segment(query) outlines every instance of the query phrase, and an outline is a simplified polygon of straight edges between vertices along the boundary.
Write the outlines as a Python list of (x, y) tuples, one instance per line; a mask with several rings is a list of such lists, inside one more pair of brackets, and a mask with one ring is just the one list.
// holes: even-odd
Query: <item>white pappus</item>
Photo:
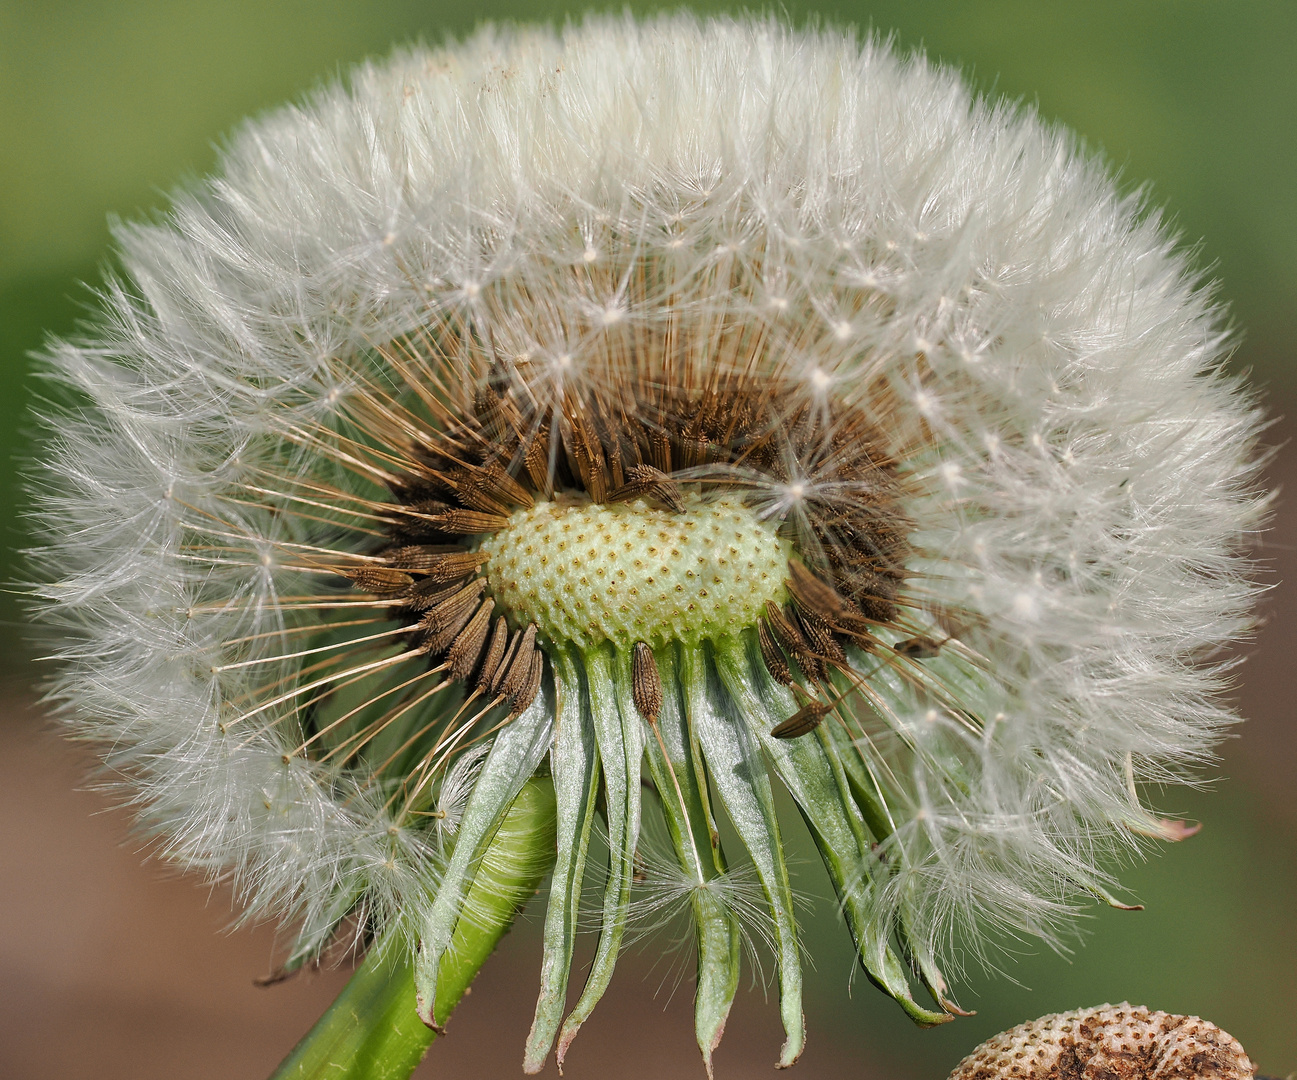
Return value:
[[(1245, 552), (1268, 501), (1257, 485), (1259, 410), (1222, 364), (1231, 343), (1218, 308), (1153, 211), (1030, 109), (976, 100), (955, 74), (843, 31), (681, 15), (645, 21), (593, 18), (565, 30), (485, 28), (464, 42), (399, 52), (239, 130), (210, 181), (177, 196), (167, 219), (118, 230), (122, 274), (108, 283), (94, 334), (49, 348), (45, 455), (36, 474), (41, 608), (62, 664), (52, 692), (73, 734), (95, 741), (167, 857), (234, 882), (252, 917), (280, 917), (301, 927), (292, 962), (316, 954), (345, 919), (419, 943), (425, 994), (483, 846), (526, 775), (549, 769), (558, 795), (558, 848), (547, 919), (545, 975), (526, 1067), (563, 1053), (610, 976), (629, 906), (643, 776), (656, 792), (699, 925), (699, 1043), (709, 1061), (737, 982), (739, 931), (715, 817), (733, 822), (766, 901), (790, 1065), (802, 1048), (799, 949), (770, 778), (790, 790), (819, 845), (865, 969), (922, 1024), (955, 1012), (940, 966), (1002, 932), (1057, 938), (1081, 895), (1111, 899), (1108, 858), (1183, 830), (1143, 804), (1140, 785), (1190, 781), (1228, 725), (1226, 646), (1247, 633), (1255, 590)], [(560, 1026), (591, 819), (604, 817), (612, 851), (595, 964), (577, 1009)], [(931, 991), (934, 1009), (913, 1001), (911, 975)]]

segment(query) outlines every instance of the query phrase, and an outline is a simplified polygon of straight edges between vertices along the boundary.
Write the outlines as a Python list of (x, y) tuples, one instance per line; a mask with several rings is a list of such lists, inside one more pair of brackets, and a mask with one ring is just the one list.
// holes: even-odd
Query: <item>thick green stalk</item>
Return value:
[[(277, 1069), (269, 1080), (405, 1080), (421, 1060), (436, 1035), (416, 1015), (413, 959), (398, 945), (390, 949), (374, 948), (332, 1005)], [(464, 901), (465, 916), (459, 919), (438, 973), (435, 1020), (443, 1024), (553, 862), (555, 840), (555, 794), (550, 779), (536, 777), (525, 783), (488, 847)]]

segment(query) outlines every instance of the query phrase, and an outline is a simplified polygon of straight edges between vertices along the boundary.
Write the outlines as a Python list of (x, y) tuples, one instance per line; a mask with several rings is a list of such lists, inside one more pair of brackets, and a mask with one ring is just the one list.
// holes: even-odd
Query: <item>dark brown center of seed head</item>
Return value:
[(717, 376), (715, 385), (694, 390), (670, 389), (637, 380), (540, 406), (545, 397), (520, 371), (495, 369), (474, 394), (472, 415), (446, 414), (405, 451), (409, 471), (393, 486), (389, 540), (375, 562), (350, 574), (357, 588), (395, 600), (421, 647), (457, 678), (518, 713), (538, 693), (543, 667), (534, 624), (513, 628), (487, 591), (481, 537), (504, 530), (514, 512), (566, 492), (597, 504), (639, 499), (676, 515), (717, 492), (743, 501), (758, 517), (777, 524), (798, 555), (788, 562), (787, 605), (769, 602), (758, 626), (762, 654), (773, 676), (785, 683), (794, 682), (793, 662), (810, 682), (823, 682), (851, 644), (872, 649), (876, 627), (893, 622), (909, 550), (893, 462), (880, 452), (872, 428), (848, 408), (812, 402), (775, 382)]

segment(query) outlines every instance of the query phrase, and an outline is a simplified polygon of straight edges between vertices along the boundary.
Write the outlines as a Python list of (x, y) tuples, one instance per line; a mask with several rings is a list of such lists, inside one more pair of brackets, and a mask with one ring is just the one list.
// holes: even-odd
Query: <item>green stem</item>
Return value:
[[(422, 1059), (436, 1034), (416, 1016), (413, 958), (395, 942), (390, 948), (374, 947), (331, 1006), (270, 1077), (275, 1080), (406, 1080)], [(553, 862), (555, 839), (555, 795), (549, 778), (534, 777), (523, 786), (483, 857), (462, 908), (471, 914), (460, 918), (438, 972), (435, 1019), (440, 1027), (445, 1021)]]

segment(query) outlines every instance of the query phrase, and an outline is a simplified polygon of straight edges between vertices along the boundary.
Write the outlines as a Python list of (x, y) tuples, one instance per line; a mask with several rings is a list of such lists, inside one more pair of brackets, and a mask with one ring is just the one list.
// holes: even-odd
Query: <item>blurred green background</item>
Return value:
[[(48, 333), (69, 333), (92, 300), (90, 289), (110, 260), (108, 220), (149, 214), (166, 205), (168, 191), (209, 171), (221, 139), (241, 118), (302, 94), (364, 56), (384, 53), (393, 43), (467, 31), (478, 19), (562, 18), (585, 9), (575, 4), (483, 0), (471, 5), (405, 0), (118, 0), (114, 2), (0, 3), (0, 434), (8, 467), (0, 471), (0, 504), (13, 548), (22, 544), (17, 467), (29, 452), (23, 418), (31, 396), (28, 355)], [(780, 6), (796, 21), (812, 15), (890, 34), (960, 68), (981, 91), (1033, 101), (1045, 116), (1073, 127), (1118, 170), (1127, 188), (1145, 183), (1221, 286), (1244, 337), (1236, 362), (1271, 390), (1272, 411), (1281, 415), (1297, 389), (1297, 4), (1290, 0), (1107, 0), (1066, 4), (1031, 0), (870, 0), (812, 5), (789, 0)], [(1224, 773), (1236, 778), (1205, 794), (1172, 793), (1173, 809), (1210, 822), (1203, 835), (1130, 872), (1126, 881), (1150, 909), (1142, 913), (1098, 912), (1086, 931), (1091, 941), (1068, 962), (1024, 943), (1022, 960), (1006, 960), (1007, 978), (972, 975), (960, 999), (980, 1015), (929, 1033), (916, 1031), (860, 979), (848, 1000), (849, 959), (831, 905), (821, 905), (808, 941), (819, 968), (810, 979), (808, 1013), (814, 1038), (836, 1042), (847, 1060), (873, 1061), (878, 1076), (940, 1077), (981, 1037), (1044, 1012), (1122, 998), (1210, 1017), (1236, 1034), (1265, 1069), (1281, 1076), (1297, 1068), (1297, 811), (1293, 774), (1297, 743), (1288, 711), (1292, 633), (1272, 601), (1272, 618), (1242, 679), (1243, 708), (1256, 722), (1226, 757)], [(4, 610), (3, 662), (12, 669), (22, 653), (19, 610), (10, 596)], [(1273, 560), (1291, 559), (1291, 519), (1284, 515), (1269, 545)], [(501, 1034), (521, 1046), (522, 1029)]]

